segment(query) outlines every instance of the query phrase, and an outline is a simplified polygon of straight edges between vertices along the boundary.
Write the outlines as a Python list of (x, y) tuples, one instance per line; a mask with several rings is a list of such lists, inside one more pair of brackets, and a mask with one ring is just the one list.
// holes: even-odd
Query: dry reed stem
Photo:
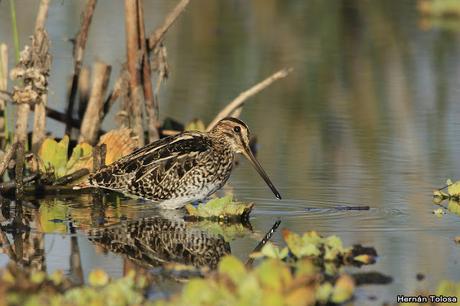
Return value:
[[(8, 49), (6, 44), (0, 44), (0, 91), (7, 91), (8, 71)], [(2, 138), (6, 139), (8, 135), (5, 134), (6, 132), (5, 128), (6, 124), (6, 101), (0, 97), (0, 139)]]
[(27, 140), (27, 130), (28, 116), (30, 109), (30, 105), (26, 103), (22, 103), (17, 106), (16, 116), (15, 135), (15, 141), (18, 141), (25, 144)]
[(71, 123), (72, 117), (77, 90), (80, 73), (82, 66), (85, 48), (88, 37), (89, 29), (95, 9), (98, 0), (88, 0), (86, 5), (80, 30), (76, 38), (74, 49), (74, 59), (75, 57), (74, 70), (69, 97), (68, 106), (66, 114), (67, 115), (66, 132), (68, 134), (70, 134), (71, 128)]
[[(34, 110), (34, 126), (32, 136), (32, 151), (37, 152), (42, 141), (44, 140), (46, 132), (46, 115), (47, 95), (46, 93), (41, 96), (41, 99), (38, 100)], [(39, 42), (38, 45), (41, 45), (41, 43), (44, 39), (48, 39), (46, 35), (44, 35), (45, 27), (45, 23), (47, 18), (50, 0), (41, 0), (39, 10), (37, 16), (35, 27), (35, 39)]]
[(114, 85), (112, 90), (107, 97), (107, 98), (104, 103), (104, 112), (103, 117), (105, 117), (110, 110), (111, 108), (121, 95), (122, 95), (125, 83), (125, 78), (126, 72), (124, 69), (120, 74), (120, 75), (115, 82), (115, 85)]
[(168, 15), (162, 25), (162, 26), (157, 29), (150, 35), (148, 40), (148, 44), (150, 51), (155, 49), (155, 48), (162, 39), (168, 30), (174, 23), (179, 16), (184, 10), (187, 6), (189, 4), (190, 0), (181, 0), (176, 6)]
[(292, 70), (292, 68), (285, 68), (273, 74), (269, 77), (253, 86), (247, 90), (241, 93), (233, 100), (220, 112), (218, 114), (208, 126), (207, 131), (211, 130), (219, 121), (227, 117), (234, 115), (244, 104), (246, 100), (260, 92), (267, 87), (277, 80), (285, 78)]
[(79, 99), (78, 110), (78, 117), (80, 120), (82, 119), (87, 107), (90, 94), (90, 83), (91, 85), (90, 78), (90, 71), (87, 67), (83, 67), (80, 72), (80, 74), (78, 86), (78, 95)]
[(87, 142), (93, 145), (97, 142), (98, 135), (100, 130), (104, 99), (108, 86), (111, 71), (111, 67), (101, 62), (96, 62), (93, 74), (93, 81), (91, 93), (86, 111), (81, 124), (79, 142)]
[(157, 112), (158, 108), (157, 102), (154, 95), (151, 77), (151, 71), (149, 53), (147, 47), (147, 42), (145, 34), (144, 14), (143, 5), (143, 0), (137, 0), (139, 38), (141, 54), (140, 53), (141, 60), (142, 78), (141, 78), (145, 103), (145, 107), (147, 116), (147, 123), (149, 142), (152, 142), (159, 139), (159, 134), (158, 129), (159, 125)]
[(102, 145), (94, 146), (92, 154), (93, 160), (93, 172), (96, 172), (105, 166), (105, 162), (106, 158), (107, 148), (106, 144), (100, 144)]
[(0, 163), (0, 178), (4, 176), (3, 175), (5, 171), (8, 167), (8, 165), (13, 156), (16, 152), (18, 145), (18, 143), (16, 142), (10, 147), (4, 155), (2, 160)]
[(142, 147), (145, 143), (143, 124), (142, 120), (141, 95), (142, 92), (140, 80), (140, 73), (138, 69), (138, 53), (140, 48), (139, 44), (140, 40), (138, 28), (138, 17), (137, 0), (125, 0), (125, 22), (126, 36), (127, 58), (127, 66), (129, 74), (129, 107), (132, 111), (133, 123), (133, 128), (135, 133), (139, 138), (139, 143)]
[(23, 172), (24, 168), (25, 154), (24, 142), (19, 142), (17, 143), (16, 154), (16, 162), (15, 175), (16, 195), (16, 199), (22, 199), (24, 191)]

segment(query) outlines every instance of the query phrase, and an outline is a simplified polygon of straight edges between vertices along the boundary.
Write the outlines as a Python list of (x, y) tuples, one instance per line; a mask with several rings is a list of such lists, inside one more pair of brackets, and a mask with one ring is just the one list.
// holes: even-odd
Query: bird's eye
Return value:
[(236, 126), (233, 128), (234, 132), (238, 132), (237, 133), (241, 132), (241, 128), (238, 126)]

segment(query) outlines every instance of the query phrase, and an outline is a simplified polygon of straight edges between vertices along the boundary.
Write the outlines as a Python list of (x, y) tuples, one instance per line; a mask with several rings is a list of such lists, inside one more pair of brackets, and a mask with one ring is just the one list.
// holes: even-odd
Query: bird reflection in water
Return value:
[(221, 257), (231, 252), (230, 245), (221, 235), (214, 235), (197, 228), (192, 228), (184, 221), (178, 218), (168, 218), (161, 216), (154, 216), (133, 221), (128, 221), (102, 228), (93, 229), (89, 231), (90, 240), (104, 249), (111, 252), (125, 255), (136, 264), (142, 267), (150, 268), (159, 266), (169, 263), (174, 263), (187, 265), (191, 265), (198, 268), (203, 267), (215, 268)]

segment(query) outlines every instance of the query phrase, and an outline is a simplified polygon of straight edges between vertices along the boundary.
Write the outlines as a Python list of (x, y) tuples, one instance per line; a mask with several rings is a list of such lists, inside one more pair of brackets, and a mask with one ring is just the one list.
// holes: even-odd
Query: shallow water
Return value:
[[(460, 178), (459, 137), (460, 92), (459, 26), (452, 22), (445, 28), (442, 23), (431, 26), (417, 14), (415, 1), (305, 1), (301, 0), (227, 1), (195, 0), (168, 34), (166, 41), (171, 75), (160, 95), (161, 118), (172, 117), (183, 122), (199, 117), (208, 122), (229, 101), (245, 89), (282, 67), (294, 67), (294, 72), (286, 79), (278, 82), (251, 100), (243, 111), (242, 118), (257, 136), (259, 147), (258, 158), (283, 196), (283, 201), (277, 201), (249, 164), (243, 161), (234, 171), (229, 184), (238, 199), (256, 203), (251, 219), (252, 231), (245, 230), (230, 243), (233, 254), (244, 259), (277, 218), (282, 220), (281, 227), (300, 232), (314, 229), (323, 234), (337, 234), (349, 245), (358, 243), (375, 247), (379, 255), (377, 263), (358, 271), (377, 271), (393, 276), (391, 285), (359, 287), (356, 304), (377, 304), (385, 301), (394, 302), (396, 294), (410, 294), (419, 289), (434, 289), (442, 279), (459, 280), (458, 246), (452, 240), (458, 233), (458, 216), (449, 212), (441, 218), (433, 214), (431, 191), (444, 185), (446, 178)], [(101, 223), (118, 223), (120, 219), (137, 220), (160, 213), (146, 204), (123, 200), (117, 205), (113, 197), (106, 202), (107, 209), (95, 208), (89, 197), (42, 201), (40, 210), (29, 208), (30, 215), (38, 214), (42, 224), (33, 224), (31, 235), (44, 240), (44, 263), (49, 272), (61, 268), (72, 276), (71, 246), (78, 243), (83, 277), (94, 267), (102, 267), (115, 276), (121, 276), (127, 263), (124, 257), (112, 252), (104, 253), (89, 240), (85, 231)], [(66, 79), (72, 71), (71, 44), (65, 41), (76, 33), (84, 1), (54, 1), (48, 23), (54, 57), (49, 105), (59, 110), (65, 110)], [(120, 3), (99, 1), (89, 39), (85, 62), (88, 66), (97, 58), (113, 65), (115, 75), (124, 59), (123, 11)], [(32, 31), (36, 1), (17, 0), (20, 40), (24, 44)], [(174, 4), (170, 1), (146, 1), (147, 29), (153, 29)], [(0, 40), (12, 45), (8, 1), (0, 3)], [(332, 209), (343, 205), (354, 206), (370, 206), (370, 210), (350, 211)], [(62, 136), (63, 127), (52, 120), (48, 125), (55, 135)], [(167, 291), (178, 287), (173, 281), (161, 285)], [(114, 128), (114, 120), (108, 118), (104, 124), (105, 129)], [(75, 234), (70, 234), (69, 219), (78, 226)], [(11, 259), (2, 253), (0, 263), (4, 265)], [(49, 217), (44, 211), (46, 206), (58, 217)], [(417, 272), (426, 275), (423, 281), (416, 281)], [(282, 242), (278, 232), (272, 240)], [(369, 302), (368, 296), (378, 297), (376, 301)]]

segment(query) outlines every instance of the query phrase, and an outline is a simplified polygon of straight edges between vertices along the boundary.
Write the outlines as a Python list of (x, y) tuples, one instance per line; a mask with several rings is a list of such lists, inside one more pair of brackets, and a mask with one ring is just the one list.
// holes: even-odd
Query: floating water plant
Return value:
[(228, 195), (221, 198), (215, 198), (205, 203), (199, 204), (195, 206), (191, 204), (187, 204), (185, 207), (189, 215), (188, 219), (200, 219), (223, 220), (248, 219), (250, 213), (254, 205), (253, 203), (248, 203), (238, 202), (233, 200), (233, 195)]
[[(434, 202), (435, 200), (436, 204), (445, 199), (449, 199), (460, 200), (460, 181), (455, 182), (455, 183), (450, 179), (449, 178), (446, 182), (446, 186), (442, 188), (433, 191)], [(447, 193), (443, 191), (443, 190), (447, 189)]]
[(297, 262), (294, 273), (292, 268), (288, 263), (275, 259), (268, 259), (252, 270), (248, 270), (241, 261), (232, 256), (225, 256), (220, 263), (217, 272), (207, 279), (193, 279), (185, 285), (181, 293), (174, 296), (168, 300), (160, 300), (153, 304), (158, 306), (187, 305), (199, 306), (204, 305), (318, 305), (324, 305), (330, 302), (335, 303), (343, 303), (351, 298), (355, 287), (353, 279), (348, 275), (342, 275), (330, 282), (324, 281), (311, 261), (307, 259)]
[[(85, 143), (77, 145), (73, 150), (72, 155), (68, 159), (68, 154), (69, 140), (68, 136), (64, 136), (59, 142), (51, 138), (47, 138), (42, 144), (38, 152), (37, 164), (39, 173), (54, 175), (55, 179), (62, 177), (67, 174), (80, 169), (86, 165), (86, 161), (92, 157), (92, 146)], [(32, 168), (37, 167), (32, 164)]]
[(370, 247), (363, 247), (359, 245), (346, 248), (344, 247), (340, 238), (334, 235), (326, 237), (322, 237), (315, 231), (306, 232), (302, 235), (297, 234), (289, 230), (285, 229), (282, 234), (287, 247), (281, 249), (269, 243), (264, 246), (261, 251), (252, 255), (253, 257), (258, 258), (262, 257), (284, 259), (289, 258), (296, 260), (307, 258), (318, 260), (321, 263), (353, 264), (355, 265), (370, 264), (374, 263), (377, 256), (375, 249)]

